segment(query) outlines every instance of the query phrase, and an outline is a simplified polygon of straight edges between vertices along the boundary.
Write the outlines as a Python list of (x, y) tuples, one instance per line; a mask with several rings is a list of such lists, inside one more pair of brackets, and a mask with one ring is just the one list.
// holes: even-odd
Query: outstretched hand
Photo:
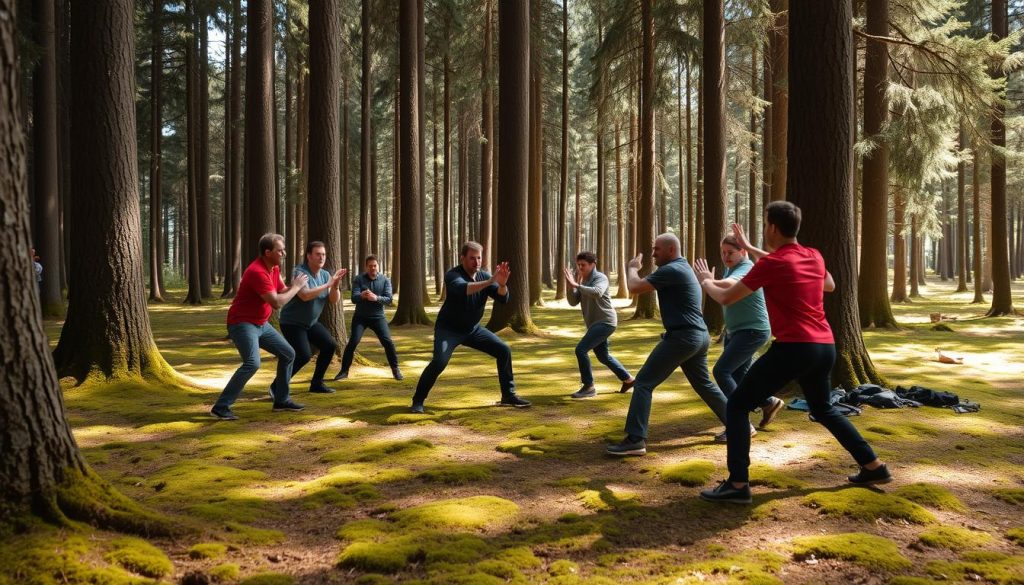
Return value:
[(639, 270), (642, 266), (643, 259), (643, 255), (644, 254), (640, 253), (628, 262), (628, 267), (630, 268)]
[(742, 226), (737, 223), (732, 223), (732, 231), (733, 235), (736, 239), (741, 249), (748, 250), (752, 247), (750, 242), (746, 237)]
[(493, 281), (500, 287), (504, 287), (506, 286), (511, 273), (508, 262), (506, 260), (505, 262), (501, 262), (496, 266), (494, 274), (492, 276)]
[(693, 265), (699, 283), (703, 283), (706, 279), (714, 279), (715, 268), (709, 266), (705, 258), (696, 258)]
[(563, 268), (563, 272), (565, 277), (566, 282), (570, 287), (574, 288), (578, 288), (579, 285), (575, 278), (574, 273), (568, 268)]
[(339, 269), (333, 274), (331, 284), (334, 285), (340, 282), (346, 275), (348, 271), (344, 268)]
[(292, 287), (299, 289), (305, 287), (308, 281), (308, 276), (303, 273), (295, 276), (292, 280)]

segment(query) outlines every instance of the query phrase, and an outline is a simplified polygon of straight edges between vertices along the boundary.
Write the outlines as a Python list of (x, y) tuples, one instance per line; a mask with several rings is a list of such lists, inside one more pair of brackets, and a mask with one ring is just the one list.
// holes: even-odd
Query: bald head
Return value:
[(681, 257), (681, 245), (677, 235), (670, 233), (663, 233), (655, 238), (652, 256), (656, 265), (661, 266), (676, 259)]

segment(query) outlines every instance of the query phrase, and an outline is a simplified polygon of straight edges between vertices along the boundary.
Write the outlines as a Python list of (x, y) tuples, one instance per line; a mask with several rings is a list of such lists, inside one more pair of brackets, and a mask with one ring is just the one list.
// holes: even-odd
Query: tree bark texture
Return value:
[[(709, 266), (716, 267), (716, 274), (722, 274), (724, 269), (719, 254), (715, 254), (724, 231), (726, 220), (726, 134), (725, 98), (726, 82), (723, 0), (704, 2), (704, 49), (703, 80), (704, 102), (704, 207), (702, 216), (704, 223), (704, 238)], [(722, 306), (714, 302), (704, 302), (704, 320), (712, 334), (720, 332), (724, 324)]]
[(835, 277), (837, 289), (825, 297), (826, 315), (835, 335), (837, 360), (832, 373), (832, 383), (850, 388), (864, 382), (882, 383), (863, 342), (857, 308), (855, 247), (853, 223), (852, 158), (851, 153), (854, 138), (851, 52), (853, 48), (851, 22), (852, 10), (850, 2), (820, 2), (816, 0), (793, 0), (790, 4), (790, 41), (789, 65), (792, 105), (790, 109), (787, 158), (801, 171), (788, 177), (787, 198), (802, 208), (804, 221), (800, 237), (807, 245), (820, 249), (827, 268)]
[(500, 219), (493, 263), (508, 261), (513, 272), (508, 284), (510, 299), (508, 303), (498, 303), (493, 308), (487, 328), (496, 331), (509, 327), (520, 333), (533, 333), (537, 331), (530, 314), (529, 284), (526, 272), (527, 256), (527, 187), (529, 155), (529, 123), (530, 28), (529, 5), (528, 0), (499, 1), (498, 8), (499, 30), (498, 50), (499, 68), (499, 150), (498, 212), (496, 217)]
[(245, 112), (246, 219), (248, 239), (245, 243), (246, 258), (258, 258), (258, 240), (263, 233), (275, 232), (277, 227), (276, 210), (274, 117), (273, 76), (273, 8), (271, 0), (249, 0), (247, 7), (247, 34)]
[(136, 151), (133, 3), (127, 0), (89, 3), (74, 7), (72, 28), (77, 31), (72, 48), (72, 181), (78, 195), (71, 200), (71, 250), (69, 278), (70, 301), (66, 320), (53, 358), (59, 373), (82, 382), (91, 375), (108, 379), (147, 376), (170, 381), (176, 375), (161, 357), (153, 340), (145, 300)]
[(769, 49), (771, 53), (772, 80), (771, 105), (772, 154), (771, 201), (784, 200), (787, 192), (787, 175), (788, 163), (787, 159), (789, 96), (789, 44), (790, 28), (789, 8), (790, 0), (770, 0), (770, 8), (775, 17), (775, 22), (769, 35)]
[(492, 227), (494, 202), (493, 193), (493, 175), (494, 171), (493, 158), (493, 138), (494, 134), (493, 105), (493, 83), (491, 71), (492, 53), (492, 0), (485, 0), (483, 51), (481, 82), (481, 104), (482, 126), (481, 153), (480, 194), (481, 194), (479, 239), (484, 248), (482, 261), (484, 266), (491, 266), (489, 261), (493, 252), (492, 247), (493, 231)]
[[(1009, 239), (1007, 231), (1007, 181), (1005, 156), (1001, 149), (1006, 147), (1006, 130), (1003, 118), (1005, 113), (1005, 105), (1000, 102), (995, 105), (991, 122), (991, 140), (993, 147), (991, 155), (991, 242), (992, 282), (993, 288), (992, 303), (987, 316), (1015, 315), (1010, 284)], [(1007, 0), (992, 0), (992, 31), (994, 39), (1004, 39), (1008, 33)]]
[[(556, 285), (555, 300), (565, 299), (566, 293), (566, 283), (563, 269), (570, 266), (571, 261), (567, 262), (566, 253), (566, 222), (568, 179), (568, 107), (569, 103), (568, 88), (568, 10), (567, 3), (563, 3), (562, 22), (562, 62), (561, 137), (559, 176), (559, 192), (556, 259)], [(597, 155), (599, 162), (602, 154), (599, 140)], [(600, 121), (597, 129), (600, 133)], [(599, 113), (601, 108), (599, 104)]]

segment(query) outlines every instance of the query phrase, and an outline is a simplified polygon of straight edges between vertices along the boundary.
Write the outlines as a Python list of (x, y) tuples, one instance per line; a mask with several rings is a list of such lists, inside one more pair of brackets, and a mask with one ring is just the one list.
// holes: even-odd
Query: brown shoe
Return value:
[(758, 425), (758, 428), (764, 428), (771, 423), (784, 406), (784, 401), (776, 397), (771, 397), (771, 404), (766, 406), (762, 406), (762, 418)]
[(623, 382), (620, 388), (619, 393), (626, 393), (630, 391), (633, 387), (635, 383), (635, 379), (631, 379)]

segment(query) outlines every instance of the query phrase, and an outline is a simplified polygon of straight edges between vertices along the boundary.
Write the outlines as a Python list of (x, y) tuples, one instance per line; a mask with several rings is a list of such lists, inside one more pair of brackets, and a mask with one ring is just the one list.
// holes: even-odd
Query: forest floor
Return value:
[[(0, 583), (205, 583), (288, 584), (425, 582), (434, 583), (839, 583), (1024, 582), (1024, 318), (981, 318), (989, 304), (971, 305), (971, 293), (953, 293), (956, 284), (931, 280), (914, 302), (893, 307), (903, 328), (864, 333), (875, 364), (892, 384), (947, 390), (983, 405), (980, 413), (958, 414), (945, 408), (866, 410), (853, 421), (891, 468), (896, 481), (876, 490), (849, 486), (845, 478), (856, 466), (839, 445), (804, 413), (787, 409), (752, 441), (754, 503), (750, 506), (717, 506), (699, 500), (698, 492), (725, 477), (725, 447), (712, 439), (722, 428), (677, 370), (655, 393), (648, 455), (624, 460), (604, 456), (605, 443), (620, 440), (630, 395), (617, 394), (618, 381), (595, 361), (598, 397), (578, 402), (567, 397), (580, 386), (573, 348), (584, 328), (578, 309), (553, 300), (533, 312), (544, 337), (507, 337), (513, 350), (517, 387), (534, 407), (517, 411), (493, 406), (499, 395), (493, 360), (460, 347), (427, 401), (427, 416), (408, 414), (411, 394), (431, 352), (431, 328), (394, 329), (406, 381), (392, 380), (376, 337), (365, 336), (359, 351), (381, 367), (353, 367), (351, 379), (329, 383), (337, 394), (308, 394), (310, 364), (293, 381), (293, 396), (308, 407), (302, 413), (273, 413), (267, 393), (276, 362), (265, 354), (264, 364), (235, 407), (240, 421), (216, 422), (207, 411), (239, 362), (223, 326), (228, 302), (217, 301), (195, 308), (173, 303), (150, 306), (156, 341), (168, 362), (202, 386), (197, 389), (65, 383), (66, 406), (78, 442), (92, 468), (126, 495), (193, 528), (188, 536), (137, 540), (89, 528), (59, 529), (44, 526), (9, 540), (0, 553)], [(634, 374), (658, 339), (658, 321), (629, 321), (628, 301), (617, 301), (621, 320), (611, 350)], [(955, 317), (950, 332), (932, 331), (930, 312)], [(962, 366), (937, 363), (935, 348), (964, 355)], [(1014, 284), (1014, 304), (1024, 309), (1024, 283)], [(61, 323), (47, 321), (47, 333), (56, 341)]]

